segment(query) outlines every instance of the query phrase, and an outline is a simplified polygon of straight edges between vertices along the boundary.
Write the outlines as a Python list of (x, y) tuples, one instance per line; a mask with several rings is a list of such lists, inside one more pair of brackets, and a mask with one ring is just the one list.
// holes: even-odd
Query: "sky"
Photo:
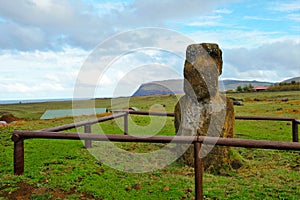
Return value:
[(66, 0), (16, 0), (12, 1), (0, 0), (0, 100), (73, 98), (77, 87), (86, 88), (89, 92), (81, 97), (106, 97), (131, 95), (143, 83), (153, 81), (177, 78), (182, 78), (185, 47), (189, 42), (196, 43), (208, 42), (217, 43), (223, 51), (223, 72), (220, 79), (252, 80), (278, 82), (290, 78), (300, 76), (300, 0), (262, 0), (258, 1), (248, 0), (213, 0), (209, 1), (195, 0), (186, 1), (178, 0), (130, 0), (126, 1)]

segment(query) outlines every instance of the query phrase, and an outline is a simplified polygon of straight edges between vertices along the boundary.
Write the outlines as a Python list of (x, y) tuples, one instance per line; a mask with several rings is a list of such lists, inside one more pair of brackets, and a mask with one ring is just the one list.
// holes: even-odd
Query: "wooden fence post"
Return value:
[(24, 174), (24, 139), (19, 137), (18, 135), (14, 135), (13, 134), (12, 139), (14, 142), (14, 174), (16, 175), (20, 175)]
[(298, 121), (297, 120), (293, 120), (292, 123), (292, 132), (293, 136), (292, 134), (293, 140), (293, 142), (298, 142), (299, 141), (298, 138)]
[[(91, 125), (90, 124), (86, 124), (85, 126), (84, 124), (84, 132), (87, 133), (91, 133), (92, 131)], [(87, 140), (86, 138), (85, 143), (85, 148), (92, 148), (92, 140)]]
[(124, 116), (124, 135), (128, 135), (128, 118), (129, 112), (126, 111), (126, 114)]
[(196, 200), (203, 200), (203, 164), (202, 160), (200, 156), (201, 143), (199, 142), (195, 142), (194, 145), (194, 164), (195, 182), (195, 194)]

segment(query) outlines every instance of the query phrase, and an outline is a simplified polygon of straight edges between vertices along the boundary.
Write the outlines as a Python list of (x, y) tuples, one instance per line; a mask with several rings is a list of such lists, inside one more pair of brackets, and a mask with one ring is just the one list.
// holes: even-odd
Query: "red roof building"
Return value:
[(267, 87), (263, 86), (254, 86), (256, 87), (252, 88), (252, 91), (256, 91), (256, 92), (260, 91), (264, 91), (267, 90)]

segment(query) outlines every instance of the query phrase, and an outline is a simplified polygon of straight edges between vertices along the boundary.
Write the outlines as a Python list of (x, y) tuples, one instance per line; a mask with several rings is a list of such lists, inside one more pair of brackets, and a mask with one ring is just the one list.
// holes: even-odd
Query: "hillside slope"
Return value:
[(294, 81), (295, 82), (300, 82), (300, 77), (295, 77), (293, 78), (292, 78), (282, 81), (282, 83), (290, 83)]
[[(172, 79), (170, 80), (158, 81), (142, 84), (138, 89), (132, 96), (138, 96), (159, 95), (168, 94), (182, 94), (184, 93), (183, 88), (183, 79)], [(269, 86), (273, 84), (274, 83), (268, 82), (250, 81), (230, 80), (224, 80), (219, 82), (219, 87), (220, 91), (232, 90), (237, 88), (237, 86), (245, 86), (250, 84), (254, 86), (259, 86), (257, 85), (264, 86)]]

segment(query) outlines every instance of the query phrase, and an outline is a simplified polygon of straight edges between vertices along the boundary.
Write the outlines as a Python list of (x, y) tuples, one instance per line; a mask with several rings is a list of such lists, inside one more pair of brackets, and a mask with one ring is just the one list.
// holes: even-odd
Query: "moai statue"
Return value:
[[(234, 116), (234, 110), (232, 102), (224, 95), (219, 93), (218, 84), (218, 78), (222, 71), (222, 53), (217, 44), (201, 43), (203, 44), (193, 44), (187, 47), (185, 64), (184, 69), (184, 88), (185, 94), (179, 101), (175, 107), (175, 120), (174, 122), (177, 135), (192, 136), (204, 136), (228, 138), (233, 138)], [(203, 159), (205, 170), (213, 171), (218, 169), (224, 164), (229, 164), (229, 158), (230, 148), (205, 144), (205, 141), (201, 148), (200, 154)], [(191, 145), (181, 157), (186, 164), (192, 166), (194, 165), (194, 157), (193, 146)]]

